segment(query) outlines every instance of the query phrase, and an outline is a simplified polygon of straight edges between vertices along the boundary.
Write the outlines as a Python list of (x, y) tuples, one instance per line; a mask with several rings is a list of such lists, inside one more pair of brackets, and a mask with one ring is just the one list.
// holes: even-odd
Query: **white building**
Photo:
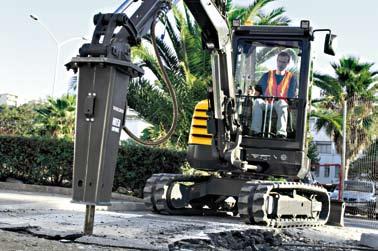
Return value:
[(315, 171), (313, 173), (315, 178), (319, 183), (324, 184), (339, 184), (339, 166), (341, 166), (341, 155), (337, 153), (335, 145), (333, 141), (330, 136), (328, 136), (323, 128), (319, 131), (316, 130), (315, 127), (316, 118), (310, 118), (310, 128), (314, 143), (316, 144), (320, 159), (318, 167), (315, 167)]
[(12, 94), (4, 93), (5, 94), (0, 94), (0, 105), (15, 106), (19, 105), (18, 104), (18, 96)]

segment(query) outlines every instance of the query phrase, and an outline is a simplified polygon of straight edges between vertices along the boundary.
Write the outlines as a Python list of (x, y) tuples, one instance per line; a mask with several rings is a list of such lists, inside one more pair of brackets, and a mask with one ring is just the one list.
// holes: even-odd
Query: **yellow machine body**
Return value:
[(195, 108), (192, 118), (192, 122), (189, 137), (189, 142), (187, 142), (191, 145), (211, 145), (212, 141), (212, 135), (208, 133), (207, 127), (207, 123), (208, 115), (207, 117), (208, 105), (208, 100), (203, 100), (199, 102), (198, 102)]

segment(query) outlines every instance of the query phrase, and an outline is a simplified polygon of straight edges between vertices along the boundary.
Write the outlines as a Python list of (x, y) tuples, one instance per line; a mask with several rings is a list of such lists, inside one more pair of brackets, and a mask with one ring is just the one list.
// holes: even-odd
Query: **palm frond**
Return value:
[(232, 24), (232, 21), (238, 19), (240, 20), (245, 11), (245, 9), (241, 7), (233, 7), (228, 13), (228, 23), (231, 24)]
[(180, 63), (173, 48), (172, 48), (164, 42), (165, 41), (158, 38), (156, 40), (158, 47), (159, 53), (163, 60), (165, 64), (170, 70), (175, 71), (178, 75), (180, 72)]
[(161, 71), (157, 62), (154, 56), (149, 51), (145, 46), (141, 45), (141, 46), (133, 48), (132, 52), (133, 56), (133, 58), (138, 58), (144, 62), (143, 64), (150, 69), (157, 78), (161, 81), (163, 80), (161, 75)]
[(189, 34), (194, 35), (192, 36), (197, 36), (200, 35), (196, 32), (199, 31), (194, 27), (196, 27), (194, 23), (192, 22), (192, 18), (189, 12), (187, 7), (185, 5), (184, 12), (185, 10), (186, 25), (189, 32)]
[(245, 9), (240, 17), (241, 22), (244, 23), (248, 20), (252, 20), (256, 17), (263, 7), (264, 7), (268, 4), (275, 1), (276, 0), (255, 0), (249, 7), (245, 8)]
[[(167, 97), (166, 93), (158, 90), (156, 86), (152, 85), (148, 80), (144, 79), (140, 81), (134, 80), (130, 83), (128, 97), (128, 105), (139, 113), (142, 118), (151, 123), (156, 125), (160, 123), (167, 124), (170, 122), (171, 114), (167, 111), (171, 110), (169, 98)], [(151, 108), (154, 107), (154, 111), (155, 112), (151, 113)]]
[(226, 0), (226, 12), (229, 12), (232, 8), (232, 4), (233, 6), (232, 0)]
[[(172, 23), (169, 19), (167, 19), (165, 27), (167, 28), (167, 32), (170, 39), (173, 45), (173, 48), (180, 48), (181, 46), (181, 42), (179, 37), (174, 29), (174, 27)], [(172, 8), (175, 10), (176, 7)]]
[(261, 64), (273, 57), (277, 55), (280, 51), (280, 49), (275, 47), (276, 48), (266, 47), (264, 48), (263, 48), (258, 52), (256, 56), (256, 60), (257, 64)]
[(262, 11), (261, 11), (257, 14), (258, 20), (257, 22), (256, 20), (256, 25), (270, 25), (287, 26), (291, 21), (290, 17), (284, 16), (285, 11), (286, 12), (285, 8), (281, 7), (279, 8), (273, 9), (272, 11), (266, 14)]
[(310, 116), (313, 117), (317, 118), (315, 125), (315, 127), (318, 131), (322, 129), (323, 128), (325, 129), (327, 134), (330, 135), (334, 136), (338, 136), (342, 135), (342, 117), (340, 113), (332, 111), (322, 110), (315, 110), (317, 111), (312, 111)]
[(322, 74), (318, 72), (314, 73), (314, 85), (320, 88), (325, 96), (330, 96), (332, 97), (338, 102), (342, 100), (343, 90), (338, 80), (331, 76), (326, 74)]
[(182, 29), (183, 23), (184, 25), (185, 20), (182, 14), (178, 9), (179, 8), (173, 8), (172, 11), (173, 9), (174, 17), (175, 21), (177, 30), (180, 32)]

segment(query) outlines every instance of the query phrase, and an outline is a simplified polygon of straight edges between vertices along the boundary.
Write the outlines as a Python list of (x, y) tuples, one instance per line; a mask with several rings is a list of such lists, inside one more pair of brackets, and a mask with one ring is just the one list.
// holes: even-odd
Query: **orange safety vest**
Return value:
[(268, 74), (268, 78), (266, 90), (264, 95), (266, 96), (283, 97), (287, 97), (290, 83), (293, 75), (291, 72), (286, 71), (286, 72), (283, 78), (279, 84), (277, 84), (277, 81), (275, 76), (276, 72), (276, 70), (270, 70)]

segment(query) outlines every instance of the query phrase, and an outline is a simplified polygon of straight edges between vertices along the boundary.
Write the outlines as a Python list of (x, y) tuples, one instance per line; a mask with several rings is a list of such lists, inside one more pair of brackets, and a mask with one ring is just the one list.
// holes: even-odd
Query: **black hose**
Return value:
[(156, 24), (158, 20), (160, 13), (157, 13), (151, 25), (151, 34), (152, 42), (157, 59), (162, 72), (162, 76), (167, 87), (170, 95), (172, 97), (173, 105), (173, 117), (171, 126), (169, 130), (166, 135), (154, 141), (145, 140), (145, 141), (139, 138), (135, 135), (124, 125), (123, 129), (132, 139), (141, 144), (149, 146), (156, 146), (166, 142), (170, 138), (174, 132), (177, 126), (178, 114), (178, 107), (176, 94), (174, 89), (163, 64), (160, 55), (157, 45), (155, 32)]

